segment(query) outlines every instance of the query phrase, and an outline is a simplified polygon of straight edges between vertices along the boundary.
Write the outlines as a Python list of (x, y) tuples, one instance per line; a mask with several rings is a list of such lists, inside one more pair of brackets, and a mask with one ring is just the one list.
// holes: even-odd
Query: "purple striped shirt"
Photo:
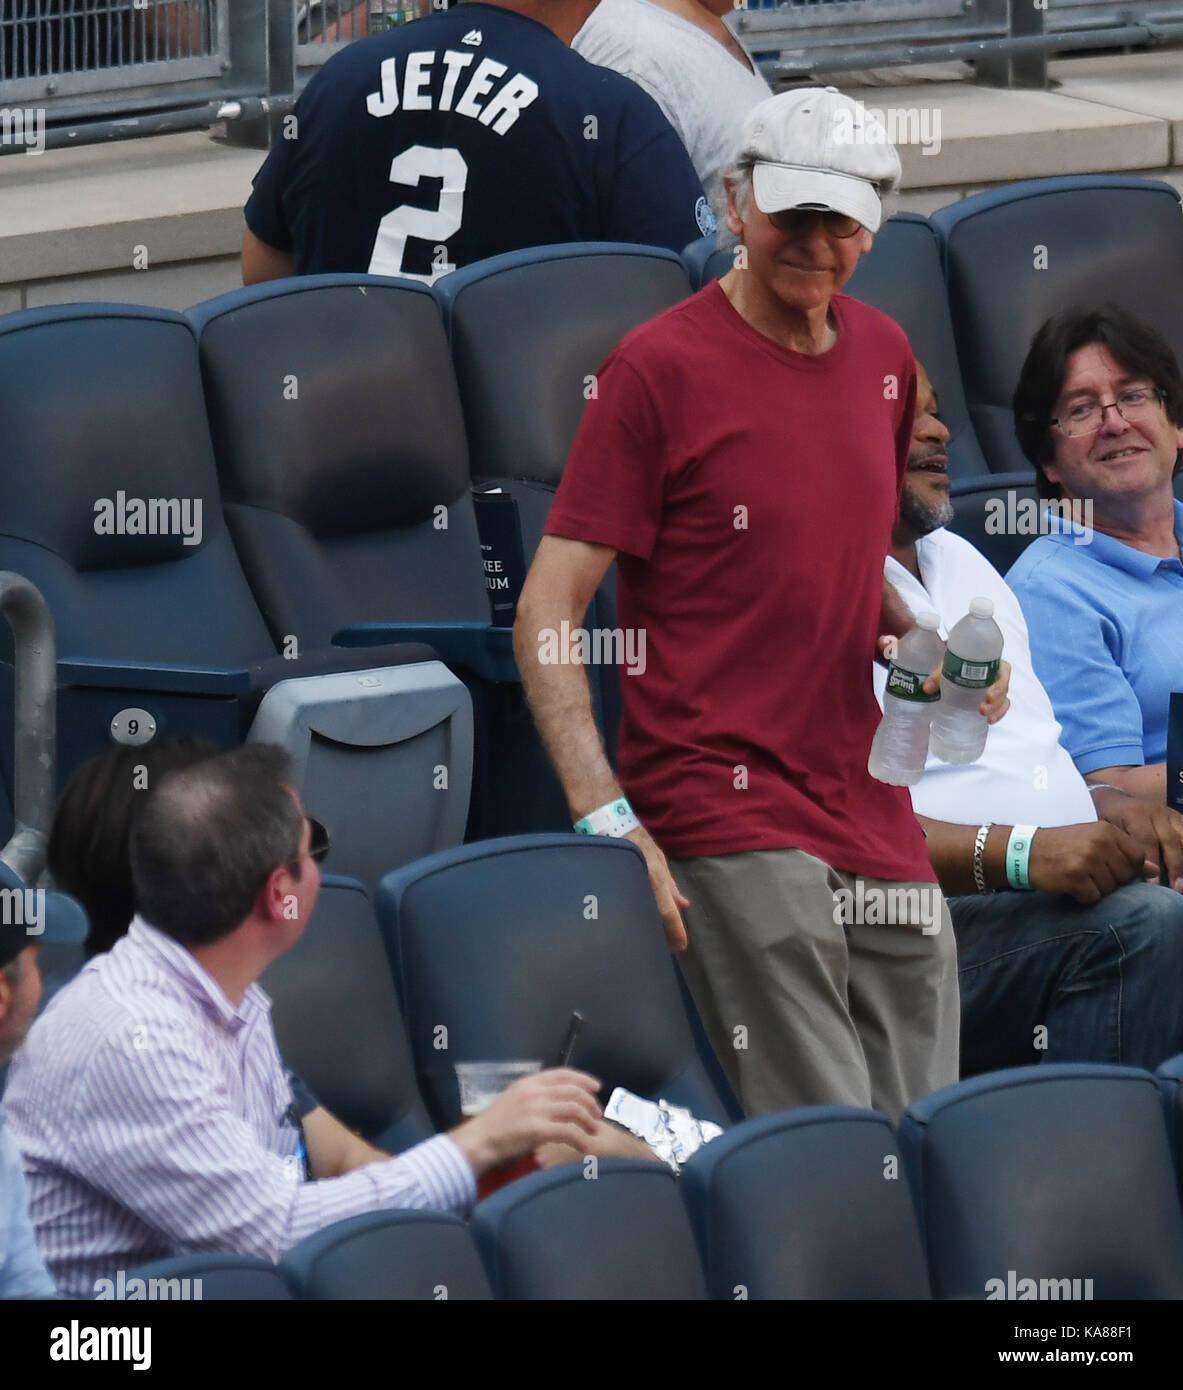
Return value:
[(181, 1250), (232, 1251), (274, 1260), (304, 1237), (334, 1222), (372, 1210), (400, 1207), (467, 1212), (476, 1196), (474, 1174), (463, 1154), (447, 1136), (437, 1136), (400, 1155), (331, 1179), (307, 1183), (295, 1154), (299, 1134), (288, 1116), (291, 1094), (270, 1021), (270, 999), (256, 983), (247, 989), (237, 1009), (188, 951), (138, 917), (112, 951), (95, 959), (51, 1001), (14, 1060), (4, 1098), (9, 1124), (24, 1157), (32, 1218), (42, 1253), (64, 1296), (93, 1296), (96, 1280)]

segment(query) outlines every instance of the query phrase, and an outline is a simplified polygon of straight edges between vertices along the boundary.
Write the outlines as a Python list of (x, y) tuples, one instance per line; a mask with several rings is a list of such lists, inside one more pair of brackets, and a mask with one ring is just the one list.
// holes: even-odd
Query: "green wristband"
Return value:
[(1032, 889), (1029, 874), (1029, 862), (1033, 837), (1039, 827), (1030, 825), (1017, 825), (1012, 828), (1008, 841), (1005, 858), (1007, 881), (1013, 889), (1027, 891)]

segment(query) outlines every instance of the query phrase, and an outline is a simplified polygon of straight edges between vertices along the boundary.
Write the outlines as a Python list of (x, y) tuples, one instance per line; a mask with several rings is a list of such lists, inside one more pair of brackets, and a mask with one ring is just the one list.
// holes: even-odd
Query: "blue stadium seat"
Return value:
[(125, 1291), (130, 1288), (132, 1279), (139, 1279), (145, 1283), (144, 1298), (159, 1301), (214, 1301), (289, 1301), (294, 1297), (277, 1267), (260, 1258), (226, 1253), (186, 1253), (141, 1266), (127, 1274), (124, 1286)]
[(470, 491), (463, 423), (438, 307), (427, 288), (416, 283), (358, 275), (320, 275), (272, 282), (233, 292), (189, 310), (197, 338), (225, 515), (250, 585), (277, 646), (294, 633), (302, 646), (328, 647), (336, 631), (363, 622), (488, 622), (489, 615)]
[(40, 1008), (44, 1008), (59, 990), (69, 983), (85, 964), (85, 944), (90, 928), (86, 911), (75, 898), (63, 892), (46, 891), (45, 910), (48, 926), (54, 937), (53, 943), (40, 943), (38, 954), (38, 965), (44, 983)]
[(721, 277), (733, 267), (735, 260), (734, 248), (718, 246), (718, 234), (703, 237), (685, 247), (681, 255), (693, 290), (699, 290), (712, 281)]
[[(303, 277), (240, 290), (192, 308), (225, 515), (248, 579), (275, 643), (328, 648), (337, 630), (375, 620), (468, 620), (485, 630), (488, 620), (459, 419), (438, 310), (425, 287), (354, 275)], [(401, 668), (362, 690), (353, 676), (307, 688), (291, 682), (264, 697), (251, 736), (285, 744), (297, 759), (306, 805), (339, 834), (332, 867), (362, 879), (371, 891), (387, 869), (462, 840), (468, 818), (472, 765), (472, 701), (461, 682), (438, 665)], [(440, 765), (449, 769), (446, 787), (435, 774)], [(358, 791), (362, 765), (367, 791)]]
[[(941, 265), (939, 237), (926, 217), (900, 212), (883, 224), (875, 237), (872, 250), (860, 260), (844, 292), (881, 310), (903, 326), (917, 358), (924, 366), (937, 393), (942, 419), (950, 430), (949, 469), (952, 479), (969, 478), (989, 471), (971, 424), (962, 386), (958, 358)], [(706, 238), (683, 252), (692, 280), (701, 285), (731, 269), (732, 251), (711, 251)]]
[(949, 299), (971, 420), (993, 471), (1010, 472), (1030, 468), (1014, 434), (1011, 403), (1021, 367), (1037, 328), (1054, 312), (1076, 305), (1089, 308), (1110, 300), (1123, 304), (1162, 332), (1178, 354), (1183, 354), (1183, 229), (1179, 193), (1166, 183), (1124, 176), (1086, 175), (1019, 182), (967, 198), (937, 211), (931, 219), (944, 240)]
[[(0, 319), (0, 416), (5, 420), (0, 452), (0, 567), (26, 576), (43, 594), (56, 624), (59, 684), (58, 719), (60, 777), (108, 742), (115, 715), (162, 733), (197, 733), (229, 747), (241, 740), (261, 693), (282, 678), (424, 660), (434, 653), (413, 645), (375, 652), (315, 651), (305, 642), (298, 660), (286, 660), (272, 640), (247, 583), (223, 517), (193, 332), (181, 314), (122, 305), (83, 305), (23, 312)], [(0, 739), (11, 778), (11, 668), (0, 696)], [(12, 660), (8, 629), (0, 624), (0, 661)], [(155, 517), (139, 502), (160, 501)]]
[[(467, 427), (472, 477), (510, 492), (520, 519), (524, 564), (528, 568), (539, 543), (595, 374), (612, 348), (630, 331), (688, 296), (691, 288), (681, 261), (671, 252), (651, 247), (609, 243), (576, 244), (525, 250), (495, 257), (442, 278), (434, 288), (444, 312)], [(619, 681), (614, 668), (589, 668), (594, 712), (613, 758), (619, 715)], [(608, 573), (584, 624), (607, 629), (615, 628), (615, 568)]]
[(489, 1282), (466, 1224), (455, 1216), (424, 1211), (406, 1210), (369, 1213), (337, 1223), (306, 1238), (284, 1256), (279, 1266), (302, 1300), (487, 1300), (492, 1297)]
[[(1183, 1226), (1159, 1088), (1151, 1074), (1131, 1068), (1084, 1064), (1052, 1064), (999, 1071), (946, 1088), (912, 1105), (901, 1120), (898, 1140), (920, 1219), (934, 1293), (938, 1297), (1022, 1297), (1022, 1280), (1034, 1280), (1035, 1296), (1107, 1299), (1178, 1298), (1183, 1295)], [(1039, 1294), (1039, 1280), (1056, 1281), (1055, 1290)]]
[(433, 289), (443, 308), (467, 428), (472, 477), (512, 485), (516, 497), (520, 491), (527, 564), (533, 553), (587, 400), (588, 384), (610, 351), (627, 332), (686, 298), (691, 288), (678, 256), (658, 248), (609, 243), (575, 244), (518, 251), (486, 260), (442, 278)]
[(989, 470), (972, 425), (966, 403), (940, 259), (940, 241), (930, 221), (913, 213), (899, 213), (880, 227), (871, 252), (861, 258), (844, 292), (885, 312), (904, 328), (917, 359), (924, 365), (938, 397), (941, 418), (950, 431), (949, 470), (952, 479), (973, 477)]
[[(5, 420), (0, 506), (6, 521), (0, 543), (0, 567), (21, 573), (39, 587), (55, 619), (59, 657), (66, 661), (148, 663), (242, 671), (277, 654), (243, 577), (222, 517), (192, 334), (180, 314), (131, 306), (93, 305), (29, 311), (0, 318), (0, 412)], [(126, 499), (164, 498), (190, 501), (191, 531), (201, 505), (201, 542), (188, 546), (183, 536), (98, 534), (98, 503), (110, 503), (113, 526), (125, 518), (114, 510), (121, 491)], [(234, 707), (229, 724), (193, 708), (187, 728), (233, 742), (239, 718)], [(59, 720), (68, 736), (76, 702), (66, 699)], [(107, 720), (129, 700), (112, 698)], [(161, 721), (173, 726), (168, 705), (162, 701)]]
[(746, 1121), (701, 1148), (684, 1166), (681, 1181), (712, 1297), (719, 1299), (924, 1299), (930, 1297), (928, 1277), (914, 1211), (896, 1151), (896, 1139), (888, 1120), (877, 1112), (842, 1107), (809, 1107)]
[(282, 1057), (330, 1112), (379, 1148), (398, 1153), (435, 1133), (418, 1092), (402, 1018), (372, 905), (361, 882), (326, 874), (313, 915), (298, 943), (270, 965), (260, 980), (273, 1001), (272, 1016)]
[(954, 517), (948, 528), (972, 543), (1003, 576), (1037, 534), (1025, 528), (1039, 525), (1037, 496), (1032, 472), (1008, 474), (986, 474), (952, 481), (951, 489)]
[[(540, 746), (518, 685), (508, 630), (492, 630), (473, 505), (463, 419), (439, 309), (431, 293), (418, 283), (358, 275), (323, 275), (273, 282), (229, 294), (192, 308), (227, 519), (255, 595), (277, 644), (291, 635), (318, 646), (354, 629), (352, 641), (427, 641), (463, 678), (473, 697), (477, 745), (473, 813), (450, 835), (438, 828), (410, 854), (387, 858), (382, 870), (462, 839), (466, 821), (473, 836), (567, 824), (566, 807)], [(469, 782), (453, 766), (446, 793), (427, 781), (417, 814), (424, 823), (468, 798)], [(542, 791), (536, 805), (522, 792), (517, 761), (529, 759)], [(401, 788), (388, 780), (384, 817), (396, 817)], [(373, 885), (377, 878), (348, 863), (342, 867)], [(456, 700), (447, 690), (436, 731)]]
[(1183, 1053), (1163, 1062), (1157, 1070), (1156, 1074), (1163, 1092), (1168, 1132), (1174, 1157), (1180, 1193), (1183, 1198)]
[(476, 1206), (470, 1227), (498, 1299), (544, 1300), (700, 1300), (707, 1295), (691, 1228), (671, 1170), (663, 1165), (629, 1160), (599, 1160), (592, 1179), (585, 1164), (570, 1164), (515, 1181)]
[(687, 1106), (699, 1117), (727, 1125), (740, 1113), (714, 1058), (697, 1052), (641, 853), (630, 842), (569, 834), (506, 838), (447, 851), (386, 876), (377, 895), (378, 916), (394, 966), (421, 1094), (439, 1130), (461, 1119), (454, 1062), (505, 1059), (538, 1060), (554, 1066), (573, 1009), (585, 1016), (572, 1064), (596, 1075), (604, 1084), (604, 1101), (617, 1084), (643, 1096)]
[(262, 697), (247, 740), (282, 744), (290, 753), (307, 811), (332, 829), (332, 844), (327, 863), (334, 871), (359, 878), (371, 893), (387, 870), (463, 840), (469, 811), (473, 758), (473, 700), (461, 680), (438, 661), (361, 672), (353, 671), (282, 681)]

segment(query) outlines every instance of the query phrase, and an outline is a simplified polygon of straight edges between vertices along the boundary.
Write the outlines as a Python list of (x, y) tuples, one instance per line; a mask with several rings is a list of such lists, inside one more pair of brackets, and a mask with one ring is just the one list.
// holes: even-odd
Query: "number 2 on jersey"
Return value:
[(441, 266), (426, 274), (403, 270), (403, 263), (407, 239), (413, 237), (438, 244), (444, 243), (460, 229), (468, 168), (458, 149), (413, 145), (393, 159), (389, 174), (390, 182), (416, 187), (426, 178), (440, 178), (442, 182), (437, 208), (429, 210), (400, 204), (380, 220), (368, 273), (378, 275), (400, 275), (430, 284), (455, 266)]

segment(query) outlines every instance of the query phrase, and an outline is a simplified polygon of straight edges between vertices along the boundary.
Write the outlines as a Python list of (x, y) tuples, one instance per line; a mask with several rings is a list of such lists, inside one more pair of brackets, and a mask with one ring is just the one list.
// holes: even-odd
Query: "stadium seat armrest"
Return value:
[(361, 647), (401, 642), (428, 643), (447, 664), (466, 667), (487, 680), (503, 683), (519, 683), (520, 677), (512, 651), (512, 629), (471, 621), (431, 623), (368, 623), (340, 630), (332, 636), (333, 646)]
[(98, 661), (83, 659), (60, 658), (56, 664), (60, 684), (105, 689), (216, 696), (235, 696), (247, 693), (252, 687), (251, 673), (246, 669), (231, 669), (163, 664), (156, 665), (113, 659)]

